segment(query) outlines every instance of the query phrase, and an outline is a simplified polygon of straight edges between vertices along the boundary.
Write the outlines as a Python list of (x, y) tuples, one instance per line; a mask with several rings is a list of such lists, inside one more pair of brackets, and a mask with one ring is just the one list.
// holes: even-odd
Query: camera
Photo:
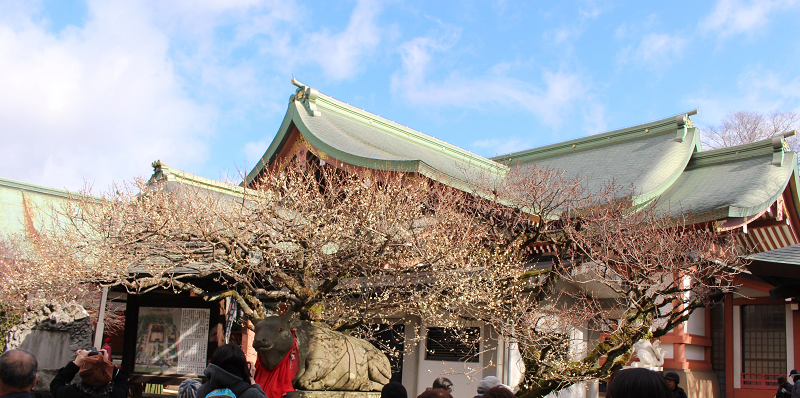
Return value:
[(91, 351), (89, 352), (87, 356), (91, 357), (92, 356), (100, 354), (96, 347), (92, 347)]

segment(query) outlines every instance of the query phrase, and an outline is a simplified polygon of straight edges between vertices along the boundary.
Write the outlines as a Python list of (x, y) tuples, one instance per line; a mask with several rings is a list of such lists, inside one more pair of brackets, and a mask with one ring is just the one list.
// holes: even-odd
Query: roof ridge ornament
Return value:
[(148, 182), (148, 184), (155, 182), (162, 181), (167, 179), (167, 172), (163, 169), (168, 168), (167, 163), (159, 159), (152, 162), (151, 165), (153, 168), (153, 173)]
[(776, 135), (772, 138), (773, 154), (772, 164), (775, 166), (780, 167), (782, 166), (785, 152), (791, 151), (786, 140), (786, 138), (796, 135), (797, 130), (791, 130)]
[(696, 109), (689, 112), (682, 114), (676, 116), (676, 122), (677, 126), (676, 135), (675, 141), (680, 143), (684, 142), (687, 133), (689, 128), (694, 128), (694, 125), (689, 116), (695, 115), (699, 113), (699, 109)]
[(291, 82), (294, 85), (298, 87), (295, 94), (290, 97), (290, 102), (295, 101), (299, 101), (306, 109), (310, 116), (321, 116), (321, 112), (317, 108), (316, 103), (319, 93), (316, 89), (309, 87), (293, 78)]

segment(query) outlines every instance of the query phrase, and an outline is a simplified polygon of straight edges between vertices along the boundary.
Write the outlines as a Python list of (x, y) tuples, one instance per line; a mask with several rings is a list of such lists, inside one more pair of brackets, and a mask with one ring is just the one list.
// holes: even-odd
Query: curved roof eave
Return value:
[[(493, 157), (489, 159), (500, 161), (525, 163), (559, 156), (577, 151), (583, 151), (600, 147), (608, 146), (659, 134), (659, 129), (669, 129), (675, 127), (676, 136), (681, 127), (693, 128), (694, 126), (688, 117), (697, 114), (697, 110), (688, 111), (667, 118), (607, 132), (530, 149)], [(678, 127), (678, 119), (682, 124)]]
[(780, 188), (775, 192), (766, 200), (764, 202), (754, 206), (745, 207), (731, 206), (728, 207), (728, 217), (749, 217), (762, 212), (778, 200), (788, 186), (790, 186), (792, 181), (794, 181), (795, 189), (793, 189), (792, 196), (796, 198), (797, 194), (796, 184), (798, 176), (798, 160), (796, 152), (787, 152), (787, 154), (791, 154), (790, 157), (791, 170), (789, 174), (779, 186)]
[(306, 111), (298, 101), (291, 101), (278, 133), (257, 165), (248, 175), (243, 184), (248, 185), (255, 179), (265, 166), (271, 162), (286, 142), (285, 141), (291, 133), (291, 125), (295, 126), (306, 141), (315, 148), (338, 161), (355, 166), (379, 170), (418, 173), (428, 178), (465, 191), (472, 191), (468, 179), (442, 172), (420, 159), (410, 160), (397, 160), (366, 158), (338, 149), (319, 137), (308, 127), (299, 113)]
[(747, 144), (694, 153), (680, 178), (658, 198), (658, 206), (671, 215), (688, 214), (694, 222), (702, 222), (730, 218), (753, 218), (763, 213), (784, 193), (787, 188), (791, 190), (794, 203), (798, 203), (798, 183), (797, 154), (788, 150), (784, 136), (776, 136), (771, 138)]
[(692, 136), (692, 150), (687, 151), (681, 167), (675, 169), (671, 176), (661, 184), (647, 192), (636, 195), (633, 196), (633, 205), (644, 205), (655, 199), (662, 194), (678, 180), (687, 165), (691, 159), (693, 153), (699, 151), (700, 147), (700, 141), (698, 131), (695, 127), (690, 133)]

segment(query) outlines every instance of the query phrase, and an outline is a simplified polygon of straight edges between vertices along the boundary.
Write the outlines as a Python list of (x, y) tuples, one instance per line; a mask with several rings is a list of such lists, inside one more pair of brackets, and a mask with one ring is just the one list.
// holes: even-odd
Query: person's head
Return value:
[(499, 385), (489, 389), (483, 393), (482, 398), (515, 398), (514, 393), (504, 386)]
[(110, 346), (111, 338), (105, 338), (104, 341), (105, 344), (109, 344)]
[(14, 392), (26, 392), (31, 390), (36, 383), (37, 377), (38, 363), (35, 357), (30, 352), (23, 350), (9, 350), (0, 354), (0, 395), (3, 395)]
[(477, 394), (483, 394), (490, 389), (501, 384), (500, 380), (494, 376), (486, 376), (485, 378), (478, 382), (477, 389)]
[(408, 398), (407, 391), (404, 386), (400, 383), (396, 382), (391, 382), (383, 386), (381, 393), (381, 398)]
[(241, 348), (237, 345), (233, 344), (225, 344), (216, 349), (210, 361), (211, 364), (213, 364), (230, 373), (241, 378), (246, 381), (250, 381), (250, 375), (245, 355)]
[(177, 397), (180, 398), (196, 398), (197, 394), (196, 395), (197, 391), (201, 384), (199, 381), (192, 379), (187, 379), (182, 382), (179, 387)]
[(439, 388), (434, 388), (427, 390), (420, 394), (417, 398), (453, 398), (451, 394), (447, 390)]
[(97, 355), (88, 356), (85, 358), (80, 366), (79, 375), (84, 383), (93, 387), (99, 387), (104, 386), (112, 380), (114, 366), (105, 350), (100, 350)]
[(447, 392), (452, 392), (453, 390), (453, 384), (448, 378), (440, 377), (436, 379), (435, 379), (432, 386), (433, 389), (443, 389), (449, 391)]
[(608, 384), (606, 398), (635, 398), (639, 397), (658, 398), (671, 398), (672, 394), (663, 377), (658, 373), (644, 368), (629, 368), (618, 371), (612, 375)]
[(793, 377), (795, 375), (800, 374), (800, 372), (797, 371), (799, 370), (793, 369), (792, 369), (789, 374), (790, 377)]
[(680, 377), (677, 372), (671, 371), (666, 373), (665, 372), (664, 378), (670, 390), (672, 390), (676, 389), (680, 382)]
[(777, 378), (777, 381), (780, 386), (784, 386), (789, 383), (786, 381), (788, 380), (784, 377), (782, 376)]

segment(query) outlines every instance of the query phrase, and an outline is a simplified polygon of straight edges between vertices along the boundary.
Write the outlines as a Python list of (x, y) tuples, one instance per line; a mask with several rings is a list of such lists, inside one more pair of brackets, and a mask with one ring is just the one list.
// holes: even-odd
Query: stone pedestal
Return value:
[(288, 392), (285, 396), (287, 398), (380, 398), (381, 393), (379, 392), (346, 391), (296, 391), (292, 392)]

